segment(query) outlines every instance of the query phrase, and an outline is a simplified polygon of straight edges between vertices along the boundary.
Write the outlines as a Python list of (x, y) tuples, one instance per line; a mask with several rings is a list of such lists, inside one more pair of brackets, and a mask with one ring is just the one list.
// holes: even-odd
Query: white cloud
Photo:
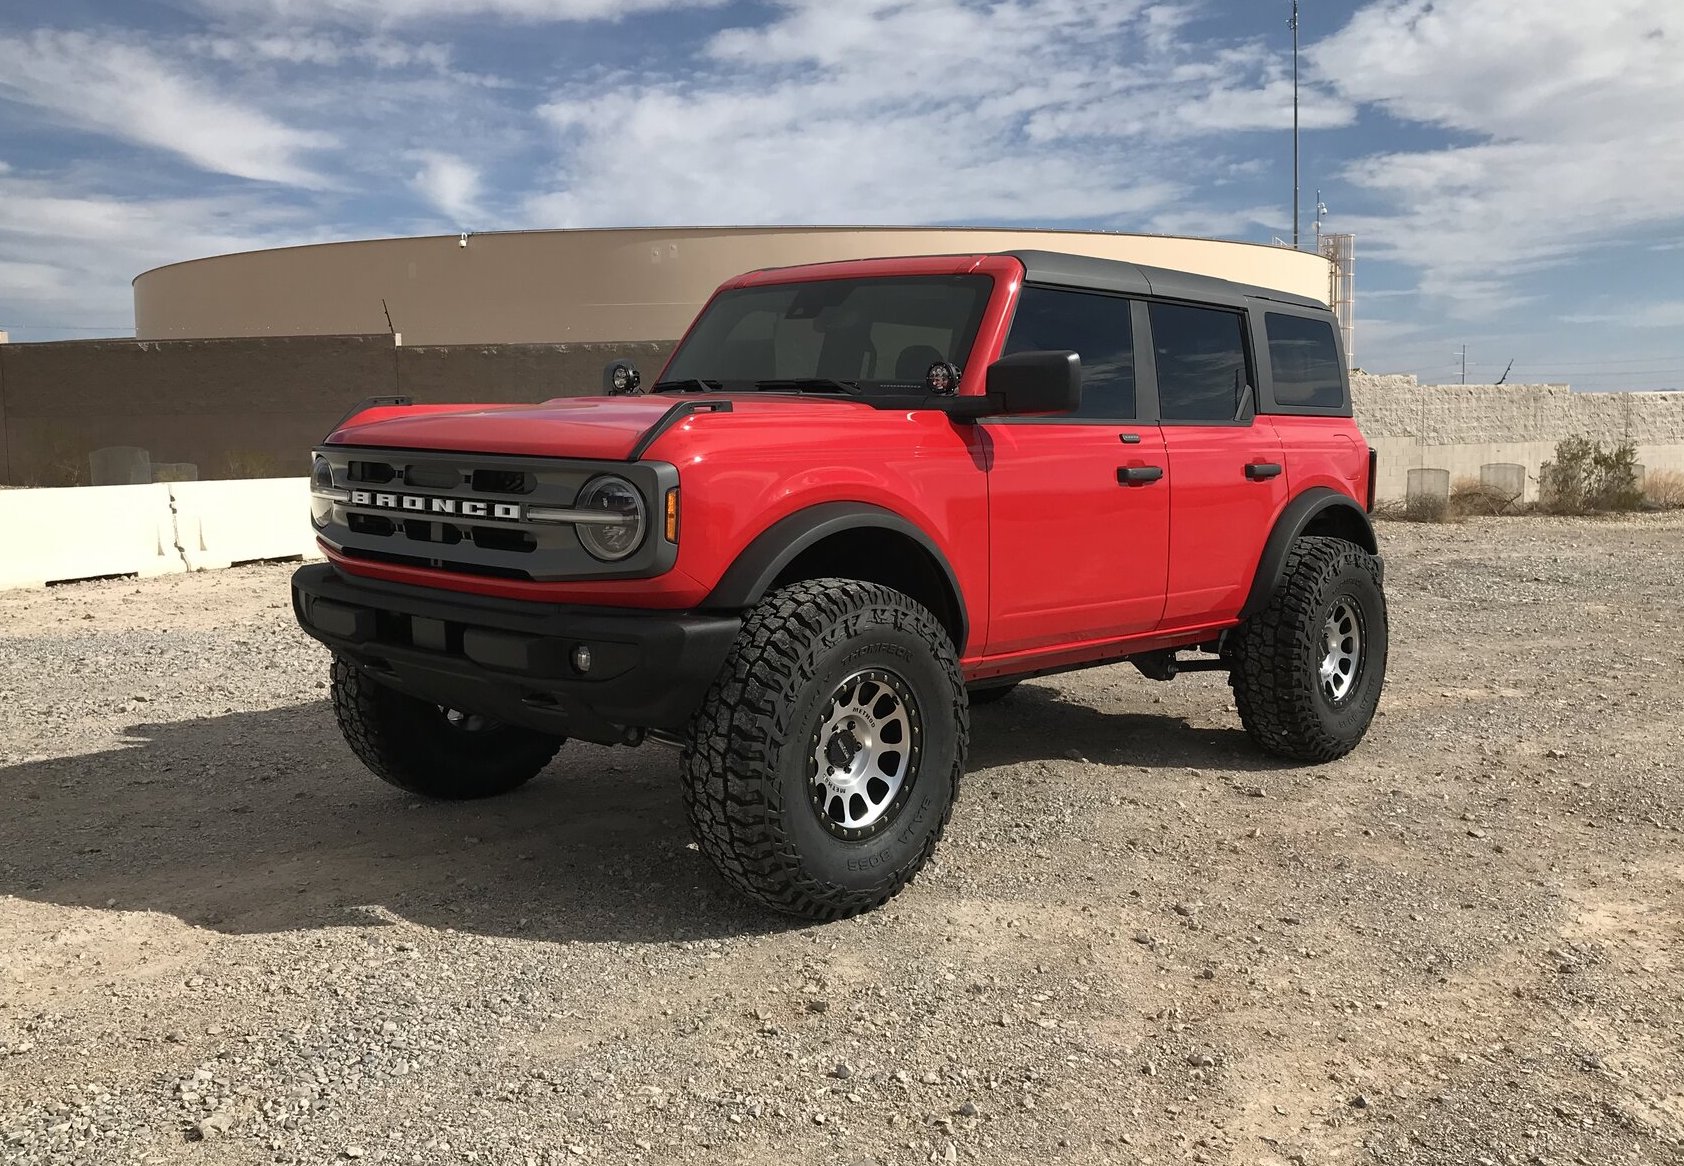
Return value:
[(1684, 73), (1677, 61), (1684, 44), (1684, 8), (1638, 0), (1465, 0), (1453, 5), (1424, 0), (1383, 0), (1359, 11), (1345, 28), (1308, 50), (1317, 74), (1348, 100), (1379, 107), (1397, 118), (1450, 131), (1471, 140), (1435, 149), (1379, 154), (1350, 163), (1343, 177), (1379, 198), (1388, 213), (1340, 219), (1340, 229), (1355, 229), (1367, 254), (1418, 266), (1422, 289), (1483, 311), (1515, 305), (1514, 277), (1568, 261), (1588, 247), (1678, 219), (1677, 190), (1684, 186), (1684, 152), (1676, 147), (1676, 127), (1684, 116)]
[[(720, 32), (706, 45), (701, 67), (672, 82), (629, 76), (595, 77), (563, 87), (540, 113), (556, 131), (562, 158), (554, 188), (528, 201), (532, 222), (552, 226), (693, 222), (1078, 222), (1135, 228), (1174, 204), (1194, 182), (1226, 172), (1231, 162), (1208, 149), (1211, 136), (1232, 131), (1290, 126), (1290, 91), (1281, 87), (1278, 56), (1258, 42), (1200, 51), (1177, 40), (1181, 10), (1137, 0), (927, 0), (913, 5), (900, 0), (780, 0), (769, 24)], [(1342, 124), (1351, 108), (1309, 92), (1317, 124)]]
[(236, 22), (261, 19), (297, 25), (322, 24), (390, 26), (427, 20), (497, 18), (516, 22), (537, 23), (585, 21), (614, 21), (640, 13), (690, 8), (721, 7), (727, 0), (180, 0), (211, 17)]
[(327, 181), (303, 162), (306, 152), (335, 145), (332, 135), (292, 128), (258, 109), (183, 76), (171, 63), (144, 46), (82, 33), (41, 30), (27, 36), (0, 36), (0, 97), (39, 108), (61, 124), (172, 152), (205, 170), (256, 180), (311, 187), (327, 186)]
[[(273, 207), (257, 197), (154, 199), (65, 194), (63, 182), (0, 176), (0, 252), (8, 258), (0, 267), (0, 327), (18, 328), (87, 324), (108, 335), (133, 325), (130, 281), (142, 270), (185, 259), (303, 242), (324, 241), (332, 235), (300, 210)], [(41, 339), (62, 339), (68, 329), (28, 335)]]
[(294, 32), (249, 35), (194, 35), (181, 40), (184, 50), (217, 61), (239, 64), (266, 63), (332, 68), (347, 64), (370, 64), (382, 70), (421, 66), (444, 72), (451, 62), (448, 46), (431, 42), (414, 44), (387, 37), (369, 37), (348, 40), (325, 33)]
[(1596, 313), (1581, 313), (1565, 314), (1559, 317), (1562, 322), (1577, 325), (1607, 325), (1646, 329), (1663, 329), (1672, 330), (1684, 328), (1684, 300), (1670, 299), (1629, 304), (1624, 310)]
[(414, 156), (421, 168), (411, 177), (411, 185), (432, 205), (442, 212), (460, 227), (470, 226), (482, 220), (483, 212), (480, 207), (481, 181), (478, 169), (457, 156), (433, 151), (419, 151)]

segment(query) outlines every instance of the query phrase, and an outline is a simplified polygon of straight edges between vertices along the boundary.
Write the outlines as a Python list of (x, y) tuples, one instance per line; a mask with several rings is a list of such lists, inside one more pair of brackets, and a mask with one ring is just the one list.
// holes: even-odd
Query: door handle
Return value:
[(1119, 484), (1130, 485), (1141, 485), (1161, 479), (1163, 475), (1163, 469), (1158, 466), (1132, 466), (1117, 468), (1117, 479)]
[(1263, 481), (1277, 476), (1282, 473), (1282, 466), (1277, 463), (1251, 463), (1244, 467), (1245, 478), (1254, 481)]

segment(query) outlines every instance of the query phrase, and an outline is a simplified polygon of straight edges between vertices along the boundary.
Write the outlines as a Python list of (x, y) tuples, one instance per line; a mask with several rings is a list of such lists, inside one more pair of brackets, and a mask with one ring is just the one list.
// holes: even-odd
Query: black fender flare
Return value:
[(1378, 554), (1378, 544), (1371, 522), (1361, 506), (1348, 496), (1328, 487), (1311, 487), (1290, 501), (1277, 520), (1266, 543), (1246, 601), (1239, 614), (1241, 620), (1248, 618), (1266, 606), (1281, 581), (1286, 559), (1292, 545), (1318, 517), (1327, 516), (1330, 511), (1343, 510), (1337, 517), (1359, 536), (1353, 540), (1370, 554)]
[(887, 530), (907, 537), (923, 549), (939, 569), (951, 593), (958, 627), (960, 651), (968, 637), (968, 619), (964, 597), (951, 564), (927, 533), (902, 516), (876, 505), (858, 502), (830, 502), (815, 505), (780, 519), (755, 538), (737, 557), (700, 607), (704, 609), (743, 610), (758, 604), (785, 568), (806, 550), (833, 535), (850, 530), (871, 528)]

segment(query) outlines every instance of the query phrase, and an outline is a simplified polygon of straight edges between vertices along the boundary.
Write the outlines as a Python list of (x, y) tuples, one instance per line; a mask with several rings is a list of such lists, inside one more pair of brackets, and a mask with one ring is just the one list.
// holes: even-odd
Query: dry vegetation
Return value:
[(1650, 508), (1658, 510), (1684, 509), (1684, 472), (1670, 470), (1650, 471), (1645, 474), (1642, 488), (1645, 501)]

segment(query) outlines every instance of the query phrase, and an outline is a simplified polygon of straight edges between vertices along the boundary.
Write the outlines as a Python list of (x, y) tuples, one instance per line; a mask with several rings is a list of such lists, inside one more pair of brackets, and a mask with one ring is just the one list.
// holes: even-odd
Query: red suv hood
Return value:
[(535, 405), (486, 406), (442, 405), (378, 407), (359, 415), (362, 419), (330, 434), (328, 444), (609, 460), (626, 460), (639, 441), (677, 401), (664, 397), (622, 397), (562, 398)]

